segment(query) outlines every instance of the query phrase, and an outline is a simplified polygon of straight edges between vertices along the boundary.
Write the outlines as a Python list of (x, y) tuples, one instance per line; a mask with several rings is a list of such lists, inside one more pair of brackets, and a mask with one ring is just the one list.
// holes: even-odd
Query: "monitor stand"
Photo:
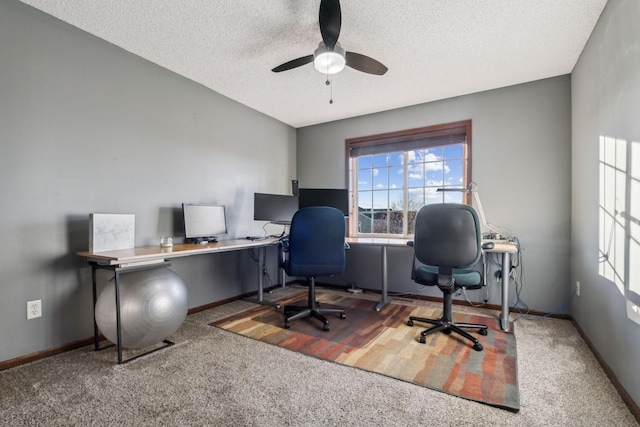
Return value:
[(212, 236), (210, 237), (201, 237), (189, 238), (185, 238), (185, 243), (190, 244), (205, 244), (210, 243), (217, 242), (217, 238), (216, 236)]

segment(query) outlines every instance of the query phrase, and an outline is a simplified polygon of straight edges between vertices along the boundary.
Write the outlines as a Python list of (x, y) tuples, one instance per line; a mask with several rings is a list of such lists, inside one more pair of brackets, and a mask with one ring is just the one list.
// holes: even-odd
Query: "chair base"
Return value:
[(483, 347), (477, 338), (460, 328), (477, 329), (480, 335), (486, 336), (488, 332), (486, 325), (462, 323), (454, 323), (449, 319), (442, 318), (437, 320), (411, 316), (407, 322), (407, 326), (414, 326), (414, 321), (418, 321), (434, 325), (434, 326), (421, 332), (420, 341), (422, 344), (426, 343), (426, 336), (436, 332), (442, 332), (448, 335), (454, 332), (473, 342), (473, 349), (477, 351), (482, 351)]
[(330, 331), (329, 322), (323, 314), (335, 313), (338, 314), (341, 319), (345, 319), (346, 315), (345, 310), (341, 308), (321, 308), (315, 298), (315, 283), (314, 278), (309, 278), (309, 287), (308, 306), (284, 306), (283, 310), (285, 317), (284, 327), (288, 329), (292, 320), (295, 320), (310, 317), (320, 320), (323, 324), (323, 331)]

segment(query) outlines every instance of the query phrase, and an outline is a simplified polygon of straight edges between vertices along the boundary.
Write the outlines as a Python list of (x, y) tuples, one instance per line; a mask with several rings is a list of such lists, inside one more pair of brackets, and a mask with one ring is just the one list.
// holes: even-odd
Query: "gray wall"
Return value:
[[(637, 0), (609, 0), (599, 21), (572, 74), (572, 240), (572, 282), (581, 281), (581, 296), (573, 301), (572, 314), (589, 339), (636, 403), (640, 403), (640, 376), (638, 372), (638, 354), (640, 350), (640, 325), (628, 318), (625, 299), (615, 284), (599, 275), (598, 207), (599, 203), (599, 140), (602, 135), (640, 144), (640, 27), (638, 23), (640, 4)], [(640, 159), (635, 158), (633, 165), (636, 175), (640, 170)], [(637, 207), (639, 194), (630, 194)], [(638, 265), (638, 259), (631, 259), (631, 263)]]
[[(93, 335), (89, 267), (74, 253), (88, 248), (88, 216), (90, 212), (113, 213), (132, 213), (136, 215), (136, 245), (157, 245), (161, 236), (182, 234), (180, 210), (181, 202), (209, 202), (227, 206), (229, 237), (262, 234), (262, 223), (253, 222), (253, 191), (290, 193), (290, 180), (296, 177), (296, 130), (16, 1), (0, 1), (0, 198), (3, 202), (0, 217), (0, 362)], [(191, 308), (256, 289), (255, 265), (247, 251), (174, 260), (172, 267), (187, 283)], [(26, 301), (42, 298), (43, 318), (26, 321)]]
[[(472, 119), (472, 178), (479, 184), (479, 192), (486, 216), (491, 223), (511, 230), (522, 244), (524, 270), (522, 299), (533, 309), (549, 312), (557, 310), (568, 313), (568, 307), (561, 308), (570, 296), (570, 145), (570, 76), (554, 78), (341, 121), (297, 129), (297, 147), (298, 177), (301, 187), (345, 187), (345, 139), (468, 119)], [(350, 251), (345, 279), (365, 288), (380, 288), (380, 262), (379, 249), (354, 247)], [(391, 291), (408, 292), (419, 289), (410, 279), (411, 251), (404, 248), (391, 248), (389, 252), (389, 287)], [(491, 304), (500, 304), (500, 286), (494, 281), (489, 286)], [(439, 296), (438, 289), (428, 288), (418, 293)], [(515, 285), (510, 285), (510, 305), (515, 302)], [(476, 301), (482, 301), (480, 292), (469, 295)]]

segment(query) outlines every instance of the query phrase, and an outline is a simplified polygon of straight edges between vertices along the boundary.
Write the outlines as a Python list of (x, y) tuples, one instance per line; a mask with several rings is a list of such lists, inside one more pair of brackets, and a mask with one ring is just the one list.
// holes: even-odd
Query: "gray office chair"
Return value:
[(479, 351), (483, 349), (477, 338), (462, 329), (476, 329), (480, 335), (487, 335), (487, 326), (478, 324), (454, 323), (452, 319), (452, 295), (461, 288), (478, 289), (483, 285), (483, 273), (472, 268), (479, 262), (482, 253), (480, 224), (475, 210), (468, 205), (444, 203), (427, 205), (421, 208), (416, 217), (414, 241), (412, 243), (414, 250), (414, 259), (412, 267), (412, 279), (419, 284), (437, 286), (443, 293), (443, 314), (441, 319), (430, 319), (411, 316), (407, 322), (407, 326), (413, 326), (415, 321), (424, 322), (435, 326), (421, 332), (420, 342), (425, 344), (427, 335), (437, 332), (448, 334), (454, 332), (473, 342), (473, 349)]
[(292, 320), (308, 317), (316, 318), (323, 323), (323, 330), (329, 331), (329, 322), (322, 314), (335, 313), (342, 319), (346, 318), (345, 310), (340, 308), (321, 308), (316, 300), (315, 291), (315, 277), (320, 276), (326, 276), (344, 273), (346, 262), (345, 233), (346, 229), (345, 218), (341, 211), (332, 207), (317, 206), (304, 208), (297, 211), (293, 217), (288, 238), (284, 245), (286, 257), (282, 265), (288, 276), (302, 276), (307, 278), (308, 284), (308, 301), (306, 306), (285, 306), (283, 309), (285, 317), (285, 328), (289, 328)]

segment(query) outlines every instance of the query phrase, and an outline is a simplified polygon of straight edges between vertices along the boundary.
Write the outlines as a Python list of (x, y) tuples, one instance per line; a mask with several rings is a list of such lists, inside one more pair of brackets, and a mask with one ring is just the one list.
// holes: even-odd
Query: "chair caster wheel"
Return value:
[(285, 321), (284, 326), (284, 328), (289, 329), (290, 327), (290, 323), (289, 321)]
[(423, 335), (422, 334), (419, 340), (420, 343), (422, 344), (426, 344), (426, 337)]
[(340, 313), (340, 319), (346, 319), (346, 314), (344, 313)]
[(479, 343), (475, 343), (473, 347), (473, 349), (477, 351), (481, 351), (483, 350), (483, 346)]
[(452, 333), (451, 329), (446, 329), (442, 331), (444, 332), (443, 333), (447, 335), (450, 335)]
[(324, 323), (323, 327), (323, 331), (328, 331), (330, 330), (329, 323)]
[(486, 328), (481, 328), (483, 329), (479, 329), (478, 333), (483, 336), (485, 336), (489, 333), (488, 332)]
[(412, 320), (408, 320), (407, 322), (407, 326), (411, 326), (410, 327), (414, 326), (414, 322)]
[(421, 332), (421, 336), (422, 338), (426, 337), (427, 334), (426, 331), (422, 331), (424, 332)]

